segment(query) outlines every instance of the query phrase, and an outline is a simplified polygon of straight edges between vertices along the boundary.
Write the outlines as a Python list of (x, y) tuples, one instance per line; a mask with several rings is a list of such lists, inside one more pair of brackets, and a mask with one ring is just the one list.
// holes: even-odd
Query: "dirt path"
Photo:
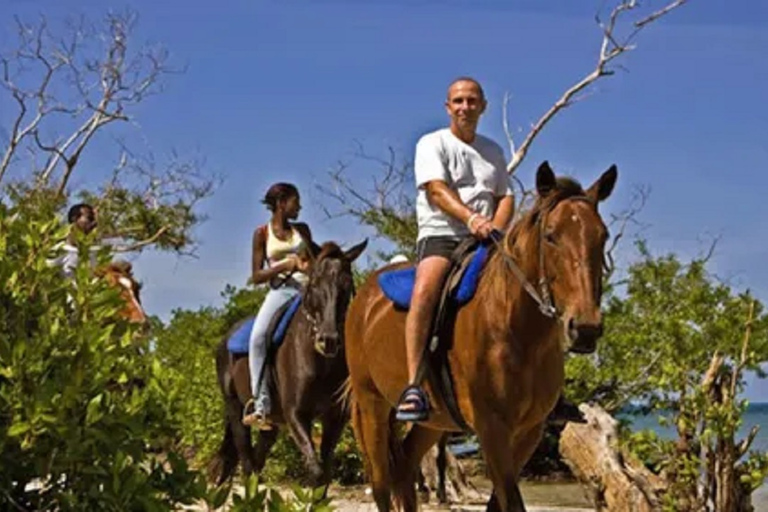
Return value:
[[(528, 512), (594, 512), (594, 508), (590, 506), (578, 484), (568, 483), (522, 483), (521, 488)], [(332, 486), (328, 493), (332, 498), (332, 505), (336, 512), (377, 512), (376, 508), (369, 493), (364, 486), (344, 487)], [(444, 505), (433, 503), (422, 503), (420, 512), (470, 512), (486, 510), (485, 501), (480, 502)], [(180, 512), (201, 512), (207, 509), (202, 505), (193, 505), (176, 509)], [(483, 493), (483, 500), (487, 500), (487, 493)]]
[[(520, 487), (529, 512), (593, 512), (594, 508), (590, 506), (578, 484), (546, 483), (525, 483)], [(347, 488), (331, 488), (330, 495), (334, 497), (333, 504), (338, 512), (377, 512), (370, 495), (366, 493), (365, 488)], [(482, 511), (486, 510), (485, 503), (477, 503), (455, 504), (450, 505), (422, 504), (421, 512), (459, 512)]]

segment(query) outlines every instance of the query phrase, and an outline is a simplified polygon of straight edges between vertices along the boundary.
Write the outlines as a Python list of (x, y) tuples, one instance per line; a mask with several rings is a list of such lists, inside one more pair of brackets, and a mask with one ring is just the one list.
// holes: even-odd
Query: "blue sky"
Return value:
[[(505, 145), (500, 108), (505, 91), (511, 93), (511, 123), (522, 130), (536, 120), (568, 86), (593, 67), (601, 37), (593, 19), (601, 1), (545, 0), (358, 1), (268, 2), (256, 1), (202, 2), (0, 0), (0, 44), (6, 44), (15, 14), (27, 20), (43, 12), (52, 18), (81, 13), (97, 19), (109, 8), (133, 7), (141, 15), (136, 38), (166, 45), (174, 63), (187, 66), (186, 73), (169, 77), (165, 94), (148, 100), (137, 112), (138, 136), (159, 156), (173, 148), (185, 155), (197, 151), (206, 157), (208, 168), (223, 175), (226, 181), (201, 208), (210, 219), (195, 231), (202, 243), (197, 258), (180, 260), (169, 255), (145, 254), (136, 263), (136, 271), (145, 282), (146, 309), (167, 319), (170, 310), (218, 303), (225, 283), (243, 284), (249, 272), (250, 239), (253, 228), (268, 217), (259, 200), (271, 182), (288, 179), (299, 184), (305, 203), (303, 214), (318, 238), (353, 243), (370, 234), (347, 220), (323, 221), (314, 187), (339, 160), (348, 158), (357, 139), (373, 154), (393, 146), (404, 160), (411, 158), (415, 141), (422, 132), (445, 125), (443, 102), (446, 84), (457, 75), (474, 75), (484, 84), (490, 104), (480, 130)], [(763, 1), (690, 0), (689, 4), (640, 34), (637, 49), (621, 61), (627, 70), (601, 82), (590, 97), (561, 114), (541, 134), (517, 174), (529, 186), (537, 163), (547, 158), (555, 168), (589, 183), (614, 162), (620, 169), (619, 183), (605, 211), (617, 211), (627, 206), (634, 185), (649, 185), (652, 194), (639, 219), (649, 226), (644, 232), (655, 252), (674, 251), (687, 258), (701, 253), (715, 235), (720, 239), (711, 269), (739, 288), (749, 288), (768, 301), (768, 277), (763, 267), (768, 251), (768, 208), (761, 199), (768, 185), (768, 106), (763, 95), (768, 88), (768, 5)], [(98, 175), (115, 157), (106, 146), (96, 148), (80, 163), (83, 174)], [(748, 396), (768, 399), (768, 384), (752, 385)], [(349, 170), (364, 180), (373, 171), (360, 163)], [(625, 259), (632, 254), (626, 243)]]

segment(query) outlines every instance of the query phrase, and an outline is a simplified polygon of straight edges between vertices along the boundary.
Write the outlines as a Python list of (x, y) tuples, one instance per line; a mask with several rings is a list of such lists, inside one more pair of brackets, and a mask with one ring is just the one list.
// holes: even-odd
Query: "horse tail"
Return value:
[(350, 414), (352, 410), (353, 404), (353, 396), (352, 392), (351, 377), (348, 376), (341, 385), (338, 391), (336, 392), (337, 396), (336, 401), (340, 406), (345, 415)]
[(232, 477), (237, 467), (238, 461), (238, 454), (234, 439), (234, 435), (229, 418), (225, 422), (225, 431), (223, 440), (217, 452), (208, 464), (207, 470), (209, 481), (214, 482), (215, 480), (217, 486), (221, 485)]
[(229, 410), (232, 399), (229, 395), (229, 383), (230, 355), (227, 346), (227, 340), (231, 331), (223, 338), (217, 347), (215, 358), (218, 382), (225, 404), (225, 418), (224, 422), (225, 430), (221, 445), (208, 464), (207, 469), (209, 481), (215, 481), (217, 486), (221, 485), (233, 475), (239, 462), (238, 453), (235, 443)]

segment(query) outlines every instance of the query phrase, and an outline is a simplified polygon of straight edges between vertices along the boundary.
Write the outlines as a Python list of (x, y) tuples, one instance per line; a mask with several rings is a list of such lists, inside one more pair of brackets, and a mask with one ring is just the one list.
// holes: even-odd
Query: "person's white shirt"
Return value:
[(430, 203), (424, 186), (428, 181), (439, 180), (446, 182), (449, 187), (458, 193), (461, 200), (473, 211), (489, 218), (493, 217), (496, 207), (496, 198), (513, 194), (506, 169), (506, 160), (503, 149), (492, 140), (479, 134), (471, 144), (463, 141), (454, 135), (448, 127), (424, 135), (419, 139), (416, 148), (414, 168), (416, 183), (418, 190), (416, 204), (418, 227), (418, 239), (437, 236), (465, 237), (471, 234), (467, 226)]
[[(56, 245), (54, 249), (57, 256), (48, 260), (49, 266), (57, 266), (61, 268), (63, 276), (69, 279), (73, 278), (80, 259), (79, 249), (68, 242), (63, 242)], [(91, 268), (95, 268), (97, 259), (97, 253), (101, 247), (92, 245), (88, 250)]]

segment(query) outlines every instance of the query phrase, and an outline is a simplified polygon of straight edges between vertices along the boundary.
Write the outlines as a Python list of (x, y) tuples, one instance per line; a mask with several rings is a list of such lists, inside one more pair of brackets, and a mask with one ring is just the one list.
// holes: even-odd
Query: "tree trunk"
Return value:
[(580, 408), (587, 421), (585, 424), (569, 423), (562, 432), (559, 451), (575, 476), (589, 489), (597, 510), (609, 512), (655, 512), (660, 510), (660, 496), (666, 487), (665, 481), (648, 470), (639, 462), (631, 459), (620, 452), (618, 444), (617, 423), (608, 413), (598, 406), (582, 404)]

